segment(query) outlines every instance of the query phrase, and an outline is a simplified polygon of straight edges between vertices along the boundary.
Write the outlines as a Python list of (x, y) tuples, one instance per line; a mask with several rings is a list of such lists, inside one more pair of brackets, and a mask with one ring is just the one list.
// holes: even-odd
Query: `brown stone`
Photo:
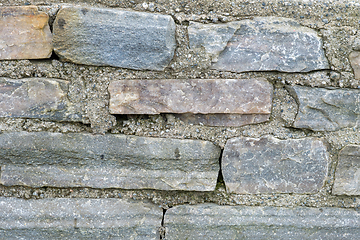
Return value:
[(121, 80), (112, 82), (109, 86), (110, 98), (110, 112), (113, 114), (149, 114), (172, 113), (214, 114), (220, 113), (235, 114), (271, 114), (272, 90), (272, 85), (264, 79), (188, 79), (182, 80), (174, 79), (172, 80)]
[(356, 79), (360, 79), (360, 52), (358, 51), (353, 51), (355, 52), (351, 52), (349, 56), (349, 59), (354, 72), (355, 78)]
[(52, 53), (52, 35), (48, 23), (49, 18), (47, 14), (42, 12), (38, 12), (38, 8), (35, 6), (23, 6), (19, 7), (0, 7), (0, 59), (34, 59), (49, 58)]

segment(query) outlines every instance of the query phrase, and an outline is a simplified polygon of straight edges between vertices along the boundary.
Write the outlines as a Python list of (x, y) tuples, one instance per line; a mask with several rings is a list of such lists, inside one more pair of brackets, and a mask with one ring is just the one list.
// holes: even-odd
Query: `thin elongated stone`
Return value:
[(174, 239), (178, 240), (187, 239), (249, 239), (294, 239), (298, 240), (307, 239), (357, 239), (360, 234), (360, 229), (359, 225), (360, 217), (360, 213), (353, 209), (331, 208), (320, 208), (298, 207), (294, 208), (276, 207), (223, 206), (219, 206), (214, 204), (201, 204), (199, 205), (186, 205), (176, 206), (167, 210), (165, 217), (166, 235), (166, 239)]
[(230, 193), (249, 194), (270, 193), (316, 193), (324, 184), (327, 174), (329, 159), (329, 154), (326, 146), (323, 140), (315, 138), (280, 140), (271, 136), (266, 136), (261, 138), (255, 138), (241, 137), (228, 140), (225, 146), (222, 161), (222, 172), (227, 191)]
[(352, 89), (335, 89), (315, 88), (300, 86), (288, 86), (287, 88), (299, 105), (298, 113), (293, 124), (294, 127), (310, 129), (316, 131), (335, 131), (342, 128), (359, 126), (360, 120), (360, 90)]
[(145, 114), (178, 113), (209, 114), (217, 113), (240, 114), (271, 114), (272, 89), (272, 85), (264, 79), (187, 79), (183, 80), (177, 79), (171, 80), (121, 80), (111, 82), (109, 86), (110, 98), (110, 112), (113, 114)]
[(335, 180), (332, 193), (336, 195), (360, 195), (360, 145), (349, 145), (340, 151), (338, 159), (338, 164), (336, 168), (335, 176)]
[(0, 78), (0, 117), (27, 118), (35, 118), (62, 121), (82, 121), (82, 113), (81, 108), (71, 103), (67, 98), (67, 94), (69, 82), (64, 80), (43, 78), (12, 79), (6, 78)]
[(52, 51), (52, 35), (48, 23), (49, 16), (43, 12), (38, 12), (38, 8), (35, 6), (21, 6), (19, 7), (0, 7), (0, 59), (33, 59), (50, 58)]
[(28, 200), (13, 198), (6, 198), (2, 197), (0, 200), (0, 233), (2, 238), (7, 239), (17, 239), (21, 238), (28, 239), (83, 239), (87, 238), (94, 239), (114, 238), (119, 239), (159, 239), (158, 229), (161, 225), (162, 213), (162, 209), (149, 203), (137, 202), (130, 202), (119, 199), (75, 199), (67, 198)]
[(0, 133), (0, 148), (1, 184), (8, 186), (19, 185), (37, 187), (43, 186), (66, 187), (122, 188), (127, 189), (193, 190), (200, 191), (213, 191), (216, 185), (219, 167), (220, 148), (207, 141), (171, 139), (116, 135), (66, 134), (42, 132), (30, 133), (26, 132)]
[(110, 66), (134, 69), (163, 70), (169, 63), (173, 56), (176, 45), (175, 38), (175, 23), (171, 17), (165, 15), (100, 8), (96, 8), (72, 6), (64, 6), (59, 11), (54, 23), (54, 49), (56, 54), (63, 60), (81, 64), (104, 66)]

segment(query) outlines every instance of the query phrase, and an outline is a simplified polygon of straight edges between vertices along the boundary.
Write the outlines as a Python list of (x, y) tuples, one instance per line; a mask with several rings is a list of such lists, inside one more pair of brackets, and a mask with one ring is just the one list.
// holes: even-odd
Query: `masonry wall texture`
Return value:
[(266, 239), (356, 239), (360, 234), (360, 37), (359, 29), (360, 3), (353, 1), (268, 1), (258, 2), (242, 0), (172, 1), (58, 0), (10, 0), (0, 3), (0, 239), (7, 239)]

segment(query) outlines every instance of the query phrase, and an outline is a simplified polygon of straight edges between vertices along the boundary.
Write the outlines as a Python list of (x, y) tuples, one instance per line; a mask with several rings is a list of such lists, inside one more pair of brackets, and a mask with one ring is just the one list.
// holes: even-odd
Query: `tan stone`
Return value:
[(355, 51), (351, 53), (350, 52), (349, 59), (354, 72), (355, 78), (356, 79), (360, 79), (360, 53), (359, 51)]
[(42, 12), (38, 12), (38, 8), (35, 6), (23, 6), (19, 7), (0, 7), (0, 59), (38, 59), (50, 57), (52, 52), (52, 35), (48, 23), (49, 18), (47, 14)]

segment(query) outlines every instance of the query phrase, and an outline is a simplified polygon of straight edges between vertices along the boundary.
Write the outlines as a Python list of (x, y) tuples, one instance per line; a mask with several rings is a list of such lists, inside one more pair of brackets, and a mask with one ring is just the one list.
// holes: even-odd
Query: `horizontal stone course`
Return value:
[(207, 141), (157, 138), (117, 135), (68, 134), (41, 132), (30, 133), (26, 132), (0, 133), (0, 148), (1, 184), (8, 186), (18, 185), (36, 187), (46, 186), (61, 187), (82, 187), (105, 188), (178, 190), (213, 191), (216, 185), (219, 169), (220, 148)]

